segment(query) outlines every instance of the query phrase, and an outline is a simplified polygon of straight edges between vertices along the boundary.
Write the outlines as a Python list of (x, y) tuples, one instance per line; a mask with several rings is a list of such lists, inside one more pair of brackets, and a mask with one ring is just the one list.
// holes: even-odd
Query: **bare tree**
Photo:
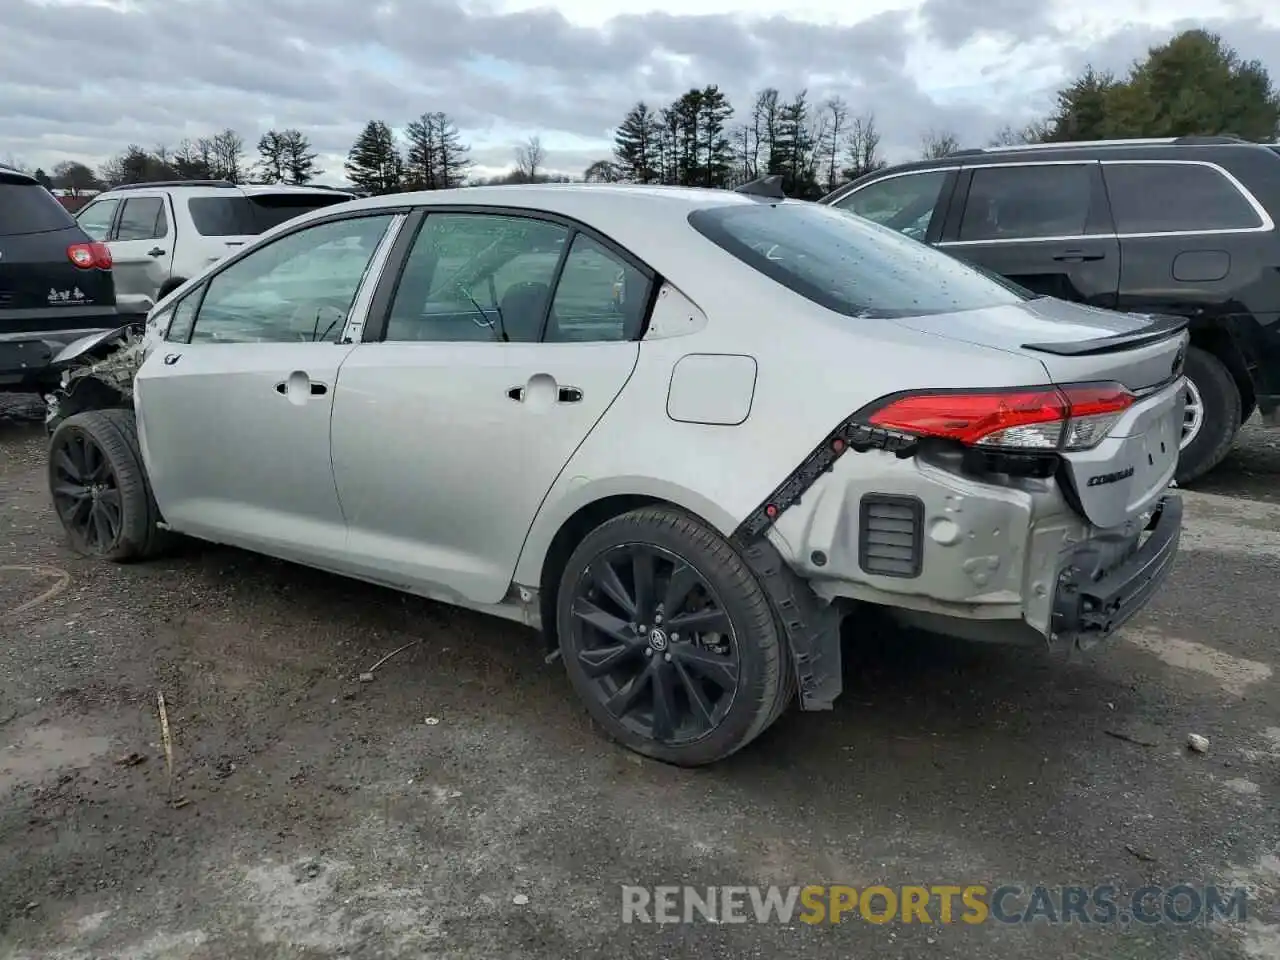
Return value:
[(845, 177), (852, 180), (886, 166), (885, 161), (879, 157), (878, 151), (881, 138), (877, 128), (874, 113), (869, 112), (853, 118), (849, 123), (845, 140), (845, 160), (848, 165), (844, 172)]
[(243, 139), (234, 130), (227, 128), (213, 137), (211, 143), (212, 161), (214, 176), (235, 183), (241, 182), (244, 178), (243, 162), (245, 149)]
[(516, 172), (528, 182), (535, 182), (545, 159), (545, 152), (538, 135), (534, 135), (518, 146), (515, 152)]
[(1047, 138), (1049, 131), (1049, 125), (1041, 121), (1037, 121), (1020, 128), (1015, 128), (1009, 124), (1003, 125), (988, 142), (988, 146), (993, 147), (1015, 146), (1025, 144), (1042, 142)]
[(840, 181), (840, 155), (842, 143), (848, 132), (849, 111), (846, 102), (837, 96), (827, 100), (823, 106), (822, 116), (824, 120), (820, 136), (816, 137), (815, 160), (821, 165), (817, 175), (826, 193), (834, 190)]
[(946, 130), (936, 130), (931, 128), (921, 137), (922, 159), (938, 159), (956, 152), (960, 147), (958, 139), (954, 134)]

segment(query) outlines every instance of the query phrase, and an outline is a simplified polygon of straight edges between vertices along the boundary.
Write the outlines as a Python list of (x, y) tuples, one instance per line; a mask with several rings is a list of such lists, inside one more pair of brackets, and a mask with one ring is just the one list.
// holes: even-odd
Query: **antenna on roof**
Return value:
[(764, 199), (779, 200), (788, 199), (782, 188), (783, 179), (782, 175), (771, 175), (753, 180), (736, 188), (734, 192)]

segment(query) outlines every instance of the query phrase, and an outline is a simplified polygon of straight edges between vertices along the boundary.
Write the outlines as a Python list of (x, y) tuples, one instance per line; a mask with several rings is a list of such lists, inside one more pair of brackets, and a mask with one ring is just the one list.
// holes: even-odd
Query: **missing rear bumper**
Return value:
[(1171, 571), (1180, 540), (1183, 512), (1181, 496), (1168, 493), (1157, 505), (1146, 528), (1146, 540), (1135, 537), (1126, 541), (1088, 541), (1069, 554), (1060, 574), (1053, 604), (1052, 631), (1055, 643), (1087, 649), (1110, 636), (1144, 608)]

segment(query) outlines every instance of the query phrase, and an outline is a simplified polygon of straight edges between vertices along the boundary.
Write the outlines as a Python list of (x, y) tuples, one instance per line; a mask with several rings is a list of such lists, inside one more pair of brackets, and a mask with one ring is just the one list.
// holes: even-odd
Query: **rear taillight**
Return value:
[(1136, 399), (1124, 386), (1114, 383), (1095, 383), (1057, 387), (980, 391), (952, 391), (911, 393), (887, 400), (864, 421), (869, 425), (916, 436), (952, 439), (968, 446), (1029, 451), (1067, 451), (1088, 449), (1097, 446)]
[(94, 241), (92, 242), (71, 244), (67, 249), (67, 256), (74, 265), (82, 269), (95, 269), (109, 270), (114, 265), (109, 247), (103, 243)]

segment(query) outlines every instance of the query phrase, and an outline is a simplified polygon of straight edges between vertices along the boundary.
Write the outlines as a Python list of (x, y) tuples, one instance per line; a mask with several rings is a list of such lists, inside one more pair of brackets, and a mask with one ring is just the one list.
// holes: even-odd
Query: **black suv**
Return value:
[(35, 179), (8, 166), (0, 165), (0, 391), (36, 391), (49, 384), (49, 362), (64, 345), (95, 331), (108, 330), (118, 325), (110, 250), (105, 245), (91, 240), (57, 199)]
[(1044, 144), (958, 151), (943, 158), (898, 165), (867, 174), (820, 200), (939, 247), (1036, 293), (1122, 311), (1181, 315), (1190, 320), (1192, 346), (1187, 357), (1188, 401), (1177, 480), (1182, 484), (1205, 474), (1225, 457), (1241, 424), (1259, 409), (1268, 425), (1280, 426), (1280, 181), (1280, 148), (1224, 136)]

